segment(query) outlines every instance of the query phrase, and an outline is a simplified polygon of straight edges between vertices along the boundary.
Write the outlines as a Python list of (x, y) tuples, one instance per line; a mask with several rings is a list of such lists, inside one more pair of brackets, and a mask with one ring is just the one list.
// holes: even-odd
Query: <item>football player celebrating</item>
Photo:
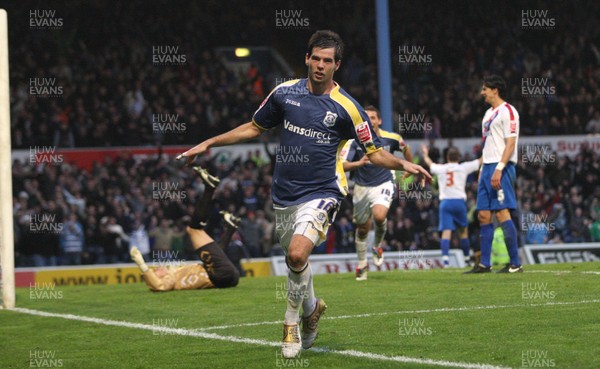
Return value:
[[(257, 137), (264, 131), (281, 126), (280, 145), (277, 151), (272, 187), (272, 194), (276, 218), (276, 231), (285, 253), (288, 267), (288, 300), (283, 325), (282, 356), (289, 358), (297, 356), (302, 348), (307, 349), (312, 347), (318, 332), (318, 322), (326, 307), (324, 300), (315, 297), (311, 267), (308, 260), (313, 248), (325, 240), (328, 228), (333, 221), (340, 203), (347, 193), (347, 183), (339, 154), (348, 139), (356, 139), (373, 164), (383, 166), (389, 169), (401, 169), (420, 176), (421, 181), (431, 177), (422, 167), (396, 157), (383, 150), (363, 108), (333, 80), (333, 75), (340, 67), (343, 51), (343, 43), (339, 35), (331, 31), (316, 31), (309, 40), (304, 61), (308, 71), (308, 78), (288, 81), (276, 86), (259, 107), (251, 121), (221, 135), (208, 139), (180, 155), (188, 158), (189, 164), (196, 155), (204, 153), (211, 147), (234, 144)], [(300, 337), (299, 321), (303, 323)]]

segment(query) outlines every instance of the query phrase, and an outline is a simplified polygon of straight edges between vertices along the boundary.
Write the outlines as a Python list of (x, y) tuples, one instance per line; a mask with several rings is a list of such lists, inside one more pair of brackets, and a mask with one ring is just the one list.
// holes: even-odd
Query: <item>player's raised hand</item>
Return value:
[(411, 174), (415, 175), (415, 180), (419, 183), (421, 187), (424, 187), (426, 182), (433, 180), (431, 176), (424, 168), (417, 164), (412, 163), (404, 160), (403, 166), (405, 171)]
[(428, 147), (424, 144), (421, 144), (421, 151), (424, 156), (428, 156), (429, 151)]

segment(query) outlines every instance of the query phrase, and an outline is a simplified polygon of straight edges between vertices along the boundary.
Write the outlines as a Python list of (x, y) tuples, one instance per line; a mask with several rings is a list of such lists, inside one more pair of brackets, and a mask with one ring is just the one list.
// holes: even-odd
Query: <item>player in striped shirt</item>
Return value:
[[(387, 221), (387, 214), (395, 193), (394, 172), (378, 166), (372, 165), (367, 156), (356, 141), (350, 139), (340, 154), (343, 161), (344, 171), (354, 171), (353, 216), (353, 221), (357, 228), (355, 234), (356, 249), (359, 262), (356, 271), (356, 280), (367, 280), (368, 264), (366, 256), (367, 246), (367, 238), (372, 219), (375, 224), (375, 238), (372, 247), (373, 261), (376, 266), (381, 266), (384, 258), (381, 243), (386, 231)], [(412, 162), (413, 158), (410, 148), (399, 134), (386, 131), (380, 128), (382, 121), (378, 109), (373, 106), (369, 106), (365, 108), (374, 130), (385, 150), (391, 153), (398, 151), (402, 152), (406, 160)]]
[[(310, 38), (304, 62), (308, 70), (308, 78), (285, 82), (276, 87), (261, 104), (250, 121), (230, 131), (207, 140), (180, 155), (191, 163), (196, 155), (204, 153), (212, 147), (234, 144), (258, 137), (264, 131), (281, 126), (280, 145), (276, 152), (276, 161), (273, 175), (272, 194), (276, 218), (276, 231), (285, 253), (288, 267), (288, 301), (283, 325), (282, 356), (288, 359), (297, 356), (302, 348), (307, 349), (312, 346), (317, 336), (319, 319), (326, 308), (325, 302), (314, 294), (312, 272), (308, 259), (314, 247), (325, 240), (328, 228), (333, 221), (340, 203), (347, 193), (347, 182), (339, 154), (348, 139), (356, 139), (373, 164), (396, 170), (403, 169), (408, 172), (419, 175), (422, 182), (432, 177), (422, 167), (394, 156), (382, 149), (379, 141), (363, 108), (333, 80), (333, 75), (340, 67), (344, 45), (339, 35), (331, 31), (317, 31)], [(302, 337), (298, 326), (302, 321)]]
[(516, 209), (516, 198), (514, 186), (516, 179), (516, 167), (518, 156), (519, 115), (515, 108), (504, 100), (506, 92), (506, 84), (501, 77), (494, 75), (484, 78), (480, 96), (491, 106), (486, 112), (482, 122), (482, 133), (483, 149), (482, 153), (483, 165), (480, 175), (477, 202), (478, 217), (480, 225), (481, 261), (470, 271), (465, 273), (484, 273), (491, 272), (491, 251), (494, 232), (494, 227), (492, 221), (492, 214), (496, 214), (496, 218), (503, 230), (506, 244), (511, 262), (498, 272), (505, 273), (514, 273), (523, 271), (518, 254), (517, 231), (511, 217), (510, 210)]
[(425, 163), (428, 165), (432, 174), (437, 176), (438, 180), (440, 204), (439, 211), (439, 226), (438, 230), (442, 232), (441, 247), (444, 266), (449, 266), (449, 254), (452, 232), (458, 228), (458, 233), (460, 241), (460, 246), (462, 250), (466, 261), (469, 261), (470, 245), (468, 237), (468, 226), (467, 213), (468, 211), (466, 202), (467, 196), (465, 191), (466, 181), (469, 174), (478, 170), (481, 164), (481, 159), (477, 159), (459, 164), (460, 156), (458, 149), (451, 147), (447, 152), (446, 156), (447, 164), (436, 164), (428, 157), (428, 147), (422, 144), (421, 149)]

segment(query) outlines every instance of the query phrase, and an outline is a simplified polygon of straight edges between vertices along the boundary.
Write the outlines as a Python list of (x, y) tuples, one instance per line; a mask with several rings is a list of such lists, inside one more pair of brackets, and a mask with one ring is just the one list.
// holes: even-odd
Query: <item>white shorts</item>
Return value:
[(371, 208), (375, 205), (381, 205), (389, 209), (395, 193), (395, 184), (391, 180), (378, 186), (372, 187), (355, 184), (353, 196), (353, 222), (356, 224), (363, 224), (368, 221), (372, 214)]
[(339, 207), (339, 203), (337, 199), (333, 198), (325, 198), (312, 200), (304, 203), (288, 207), (282, 207), (274, 206), (275, 214), (275, 229), (281, 245), (286, 255), (293, 235), (298, 234), (303, 235), (311, 240), (315, 246), (325, 241), (329, 226), (333, 221)]

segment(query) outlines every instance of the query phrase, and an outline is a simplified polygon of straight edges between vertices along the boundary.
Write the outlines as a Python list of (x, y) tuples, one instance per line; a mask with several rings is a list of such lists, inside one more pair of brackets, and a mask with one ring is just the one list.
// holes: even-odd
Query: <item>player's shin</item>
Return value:
[(316, 300), (314, 292), (313, 281), (313, 276), (312, 269), (310, 263), (309, 263), (304, 273), (308, 274), (309, 278), (303, 298), (304, 298), (302, 305), (303, 315), (304, 317), (309, 316), (313, 312), (315, 308)]
[(300, 308), (304, 301), (308, 291), (307, 291), (309, 283), (311, 279), (311, 274), (308, 263), (299, 269), (295, 269), (288, 265), (289, 271), (288, 270), (287, 293), (287, 308), (284, 323), (289, 325), (298, 323), (299, 319), (299, 314)]
[(373, 223), (375, 224), (374, 231), (375, 229), (374, 247), (379, 247), (387, 230), (387, 219), (384, 219), (381, 223), (375, 222)]
[(367, 264), (367, 259), (366, 255), (367, 251), (367, 237), (357, 229), (355, 235), (355, 243), (357, 255), (359, 261), (358, 266), (360, 268), (364, 268)]
[(521, 266), (520, 260), (518, 254), (518, 238), (516, 228), (512, 220), (509, 219), (501, 223), (502, 231), (503, 229), (505, 241), (510, 258), (510, 264), (517, 266)]

